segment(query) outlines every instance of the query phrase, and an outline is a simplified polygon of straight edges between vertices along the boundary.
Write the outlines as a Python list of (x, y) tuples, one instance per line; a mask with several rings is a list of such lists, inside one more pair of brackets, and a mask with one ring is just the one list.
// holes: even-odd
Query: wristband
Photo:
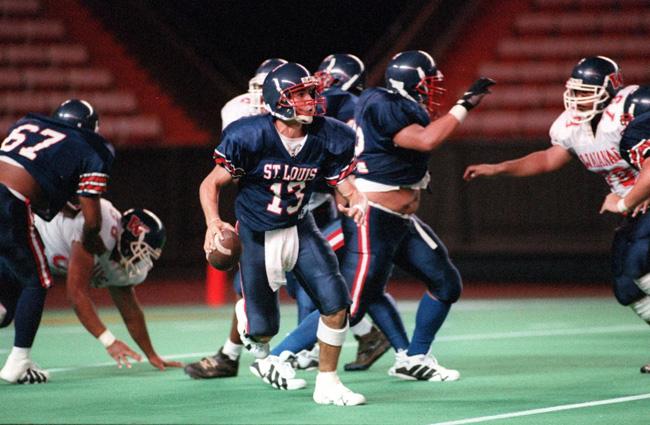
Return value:
[(622, 213), (627, 213), (629, 210), (624, 201), (624, 198), (621, 198), (617, 203), (616, 205), (619, 212)]
[(107, 329), (98, 337), (97, 338), (106, 349), (116, 341), (116, 337), (112, 334), (110, 330)]
[(461, 124), (468, 114), (468, 109), (461, 105), (455, 105), (450, 109), (448, 113), (455, 117)]

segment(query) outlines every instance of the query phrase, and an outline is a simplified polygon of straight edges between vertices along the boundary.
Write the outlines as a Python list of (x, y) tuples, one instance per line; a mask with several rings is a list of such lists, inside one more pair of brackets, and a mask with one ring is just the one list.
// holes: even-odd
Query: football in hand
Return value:
[(241, 245), (237, 234), (231, 230), (225, 228), (222, 232), (223, 239), (219, 239), (216, 235), (214, 241), (214, 249), (207, 254), (207, 260), (211, 266), (219, 270), (226, 271), (230, 270), (238, 263), (241, 252)]

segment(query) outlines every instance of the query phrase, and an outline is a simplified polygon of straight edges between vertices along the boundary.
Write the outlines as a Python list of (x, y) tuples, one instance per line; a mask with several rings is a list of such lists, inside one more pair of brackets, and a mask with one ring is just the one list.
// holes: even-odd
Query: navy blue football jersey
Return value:
[(394, 144), (393, 138), (402, 129), (412, 124), (418, 124), (424, 127), (430, 123), (429, 116), (419, 104), (383, 88), (372, 88), (364, 91), (360, 97), (355, 112), (355, 120), (357, 128), (357, 158), (358, 162), (355, 174), (365, 179), (388, 185), (409, 185), (414, 184), (421, 180), (425, 175), (430, 154), (400, 147)]
[(627, 126), (622, 135), (619, 147), (620, 155), (631, 165), (637, 169), (641, 169), (644, 160), (650, 156), (650, 112), (647, 112), (637, 117)]
[(29, 114), (14, 124), (0, 147), (0, 155), (9, 157), (23, 166), (34, 178), (40, 186), (47, 205), (33, 211), (47, 221), (51, 220), (74, 195), (90, 197), (100, 195), (106, 191), (110, 170), (114, 156), (112, 147), (102, 136), (90, 131), (76, 128), (54, 119), (36, 114)]
[(325, 115), (346, 123), (354, 118), (354, 112), (358, 99), (358, 97), (348, 92), (343, 90), (339, 87), (334, 86), (327, 89), (321, 94), (326, 100), (326, 104)]
[(215, 149), (214, 158), (217, 164), (222, 166), (234, 177), (239, 179), (239, 192), (234, 206), (237, 219), (255, 231), (264, 231), (289, 227), (296, 224), (318, 178), (324, 178), (327, 183), (334, 186), (354, 170), (354, 132), (350, 127), (329, 117), (314, 117), (313, 123), (307, 126), (307, 139), (302, 149), (294, 158), (288, 153), (279, 136), (270, 115), (264, 115), (243, 118), (229, 125), (223, 132), (220, 145)]

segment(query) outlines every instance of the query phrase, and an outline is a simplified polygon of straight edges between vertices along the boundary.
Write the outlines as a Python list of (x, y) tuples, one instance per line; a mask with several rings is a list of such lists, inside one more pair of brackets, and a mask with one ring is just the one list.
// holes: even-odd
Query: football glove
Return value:
[(490, 93), (489, 87), (495, 84), (495, 81), (489, 78), (481, 77), (472, 84), (467, 90), (464, 94), (455, 104), (465, 107), (468, 111), (477, 106), (480, 102), (484, 96)]

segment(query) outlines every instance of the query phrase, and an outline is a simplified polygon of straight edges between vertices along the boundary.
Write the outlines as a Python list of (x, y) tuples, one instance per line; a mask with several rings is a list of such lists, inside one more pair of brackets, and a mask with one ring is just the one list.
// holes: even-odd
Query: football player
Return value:
[[(235, 203), (239, 235), (245, 255), (239, 260), (243, 297), (235, 306), (241, 340), (261, 357), (268, 353), (268, 342), (279, 330), (279, 311), (277, 290), (286, 282), (285, 272), (293, 271), (318, 307), (321, 314), (318, 330), (320, 345), (319, 368), (313, 398), (318, 404), (356, 405), (365, 403), (365, 397), (350, 390), (341, 383), (336, 372), (339, 354), (348, 328), (349, 295), (332, 249), (315, 226), (313, 216), (304, 206), (311, 193), (315, 179), (322, 177), (350, 203), (348, 207), (339, 205), (340, 211), (360, 223), (367, 207), (366, 199), (348, 178), (354, 167), (354, 133), (348, 126), (334, 119), (317, 116), (323, 103), (318, 93), (318, 81), (300, 64), (288, 63), (274, 68), (267, 76), (263, 85), (263, 99), (270, 114), (240, 119), (226, 128), (214, 155), (217, 165), (201, 184), (200, 198), (207, 226), (204, 248), (208, 253), (224, 228), (233, 228), (219, 218), (218, 209), (220, 188), (234, 180), (238, 180), (239, 190)], [(251, 370), (266, 381), (288, 389), (303, 388), (306, 381), (291, 377), (288, 364), (276, 356), (269, 355), (251, 365)]]
[[(460, 275), (448, 256), (446, 248), (432, 230), (415, 215), (420, 202), (420, 191), (428, 186), (429, 178), (427, 165), (430, 154), (457, 128), (471, 109), (479, 104), (494, 82), (486, 78), (478, 79), (447, 114), (438, 119), (437, 110), (444, 90), (441, 86), (443, 78), (434, 61), (428, 53), (419, 50), (399, 53), (392, 58), (385, 72), (385, 88), (367, 89), (361, 96), (355, 110), (357, 142), (356, 152), (358, 163), (355, 173), (357, 188), (368, 196), (369, 207), (362, 226), (343, 218), (345, 245), (341, 270), (351, 289), (352, 299), (350, 324), (354, 325), (367, 311), (396, 350), (396, 361), (389, 374), (406, 380), (451, 381), (459, 379), (460, 372), (442, 367), (428, 352), (438, 330), (442, 325), (452, 304), (459, 298), (461, 290)], [(395, 264), (425, 282), (427, 289), (419, 304), (414, 334), (410, 342), (394, 301), (384, 290)], [(307, 327), (314, 328), (314, 317), (309, 316), (294, 333), (307, 333)]]
[[(359, 58), (351, 54), (332, 54), (325, 57), (314, 74), (320, 81), (320, 90), (325, 102), (325, 115), (354, 126), (354, 111), (358, 98), (365, 86), (365, 66)], [(390, 348), (390, 343), (379, 329), (365, 318), (349, 329), (358, 342), (356, 361), (344, 365), (345, 371), (357, 371), (366, 370)], [(324, 181), (318, 180), (307, 206), (313, 213), (317, 225), (326, 236), (333, 233), (329, 229), (342, 236), (340, 221), (336, 208), (335, 193)], [(299, 332), (285, 339), (273, 349), (272, 354), (279, 356), (285, 351), (297, 353), (291, 361), (295, 368), (309, 370), (317, 367), (318, 346), (315, 342), (315, 336)], [(297, 299), (304, 299), (299, 304), (299, 323), (316, 308), (295, 280), (288, 276), (288, 288), (296, 287), (295, 291)], [(340, 260), (344, 249), (337, 249), (337, 256)], [(309, 344), (313, 345), (313, 349), (300, 349)]]
[(94, 256), (82, 248), (81, 233), (85, 219), (73, 208), (67, 208), (48, 222), (37, 217), (35, 224), (43, 242), (47, 261), (53, 273), (66, 276), (66, 292), (77, 316), (83, 325), (104, 347), (120, 368), (124, 365), (130, 369), (129, 357), (138, 361), (142, 358), (124, 342), (116, 338), (100, 319), (90, 295), (90, 287), (107, 288), (127, 327), (130, 334), (154, 367), (163, 370), (167, 367), (180, 367), (182, 363), (163, 360), (155, 351), (147, 330), (144, 314), (137, 299), (134, 287), (144, 281), (153, 266), (153, 260), (160, 257), (166, 238), (166, 231), (161, 221), (156, 215), (145, 209), (130, 209), (122, 215), (108, 200), (102, 199), (100, 204), (102, 220), (100, 235), (107, 250), (102, 255)]
[(92, 254), (101, 254), (107, 250), (99, 234), (101, 228), (100, 197), (105, 192), (114, 155), (112, 146), (98, 134), (98, 114), (90, 104), (82, 100), (70, 99), (61, 104), (50, 117), (30, 113), (13, 125), (0, 147), (0, 327), (4, 327), (15, 321), (14, 345), (0, 373), (0, 378), (10, 383), (31, 384), (48, 382), (49, 374), (31, 360), (31, 348), (40, 323), (47, 289), (51, 286), (52, 280), (45, 256), (42, 242), (34, 226), (33, 212), (45, 220), (51, 220), (76, 193), (84, 220), (79, 239), (84, 250)]
[[(639, 172), (620, 155), (621, 134), (626, 127), (624, 106), (628, 98), (638, 87), (634, 85), (624, 87), (621, 70), (615, 61), (602, 55), (582, 59), (577, 63), (565, 85), (564, 99), (565, 111), (555, 120), (550, 129), (551, 146), (544, 150), (537, 151), (520, 158), (495, 164), (480, 164), (468, 166), (464, 173), (464, 180), (501, 175), (519, 177), (531, 176), (555, 171), (566, 165), (575, 157), (589, 170), (603, 176), (612, 194), (606, 198), (602, 210), (626, 213), (631, 207), (635, 218), (627, 217), (622, 227), (617, 230), (612, 247), (614, 284), (614, 292), (619, 304), (631, 307), (644, 321), (650, 319), (650, 302), (642, 288), (648, 288), (646, 281), (650, 281), (648, 262), (639, 250), (639, 244), (643, 245), (643, 252), (647, 252), (647, 239), (642, 241), (636, 240), (646, 238), (650, 217), (636, 213), (645, 211), (647, 203), (635, 195), (632, 200), (626, 197), (635, 185)], [(635, 130), (631, 129), (628, 137), (637, 136)], [(641, 165), (640, 158), (633, 161), (638, 161), (637, 166)]]
[[(633, 280), (640, 290), (631, 306), (641, 319), (650, 325), (650, 265), (647, 254), (650, 243), (650, 214), (646, 214), (650, 189), (650, 167), (645, 161), (650, 155), (650, 87), (646, 86), (639, 88), (626, 97), (624, 102), (622, 122), (626, 126), (620, 144), (620, 155), (639, 172), (636, 181), (624, 198), (613, 192), (607, 195), (601, 209), (601, 213), (607, 211), (624, 215), (623, 224), (616, 229), (614, 246), (617, 262), (616, 266), (619, 270), (619, 279), (628, 280), (628, 285), (637, 292), (635, 288), (629, 281)], [(650, 373), (650, 363), (641, 367), (641, 373)]]

